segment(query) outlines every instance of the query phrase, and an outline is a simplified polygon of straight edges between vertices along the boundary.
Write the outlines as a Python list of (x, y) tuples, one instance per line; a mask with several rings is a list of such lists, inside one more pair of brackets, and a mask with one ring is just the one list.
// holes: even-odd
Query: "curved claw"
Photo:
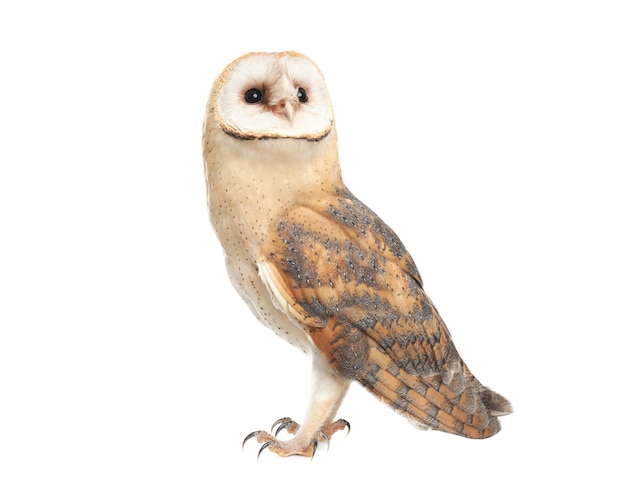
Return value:
[(277, 427), (275, 432), (274, 435), (278, 435), (280, 432), (281, 431), (289, 426), (293, 421), (287, 421), (282, 423)]
[(276, 441), (268, 441), (264, 443), (259, 450), (258, 454), (257, 455), (257, 460), (259, 460), (261, 453), (267, 448), (276, 443), (274, 442)]
[(346, 436), (348, 436), (349, 435), (351, 430), (351, 426), (349, 422), (347, 420), (343, 419), (341, 419), (341, 420), (347, 429)]
[[(326, 450), (328, 453), (328, 451), (330, 447), (330, 439), (323, 431), (319, 431), (319, 436), (326, 444)], [(318, 445), (316, 444), (320, 441), (318, 439), (314, 439), (316, 447)]]
[(261, 433), (263, 432), (261, 431), (256, 431), (252, 432), (245, 437), (242, 444), (242, 450), (248, 440), (257, 436)]
[(314, 439), (312, 443), (313, 448), (311, 456), (311, 461), (313, 460), (313, 456), (314, 457), (317, 450), (318, 444), (318, 440), (316, 439)]
[(346, 435), (346, 436), (349, 435), (349, 434), (351, 430), (351, 426), (349, 422), (347, 420), (343, 419), (338, 419), (334, 424), (333, 422), (333, 426), (337, 426), (337, 429), (341, 423), (342, 426), (343, 424), (343, 428), (347, 428)]
[[(277, 434), (280, 429), (282, 429), (282, 426), (286, 423), (292, 422), (292, 419), (289, 417), (284, 417), (275, 421), (272, 426), (270, 430), (271, 434)], [(274, 428), (278, 425), (279, 425), (281, 426), (278, 431), (274, 432)]]

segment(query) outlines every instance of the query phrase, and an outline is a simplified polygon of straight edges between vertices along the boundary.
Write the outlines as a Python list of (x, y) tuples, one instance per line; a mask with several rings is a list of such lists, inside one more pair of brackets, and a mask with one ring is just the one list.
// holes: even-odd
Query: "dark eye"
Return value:
[(261, 102), (263, 99), (263, 95), (262, 91), (257, 88), (252, 88), (248, 90), (247, 90), (244, 96), (245, 101), (250, 104), (255, 104)]
[(305, 90), (301, 87), (299, 87), (297, 93), (298, 98), (300, 102), (304, 103), (308, 101), (308, 97)]

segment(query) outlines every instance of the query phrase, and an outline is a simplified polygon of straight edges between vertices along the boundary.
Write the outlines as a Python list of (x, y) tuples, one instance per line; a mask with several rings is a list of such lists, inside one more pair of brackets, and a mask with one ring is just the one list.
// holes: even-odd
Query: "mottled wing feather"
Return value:
[(446, 327), (434, 306), (423, 291), (421, 278), (411, 257), (394, 232), (368, 208), (347, 192), (342, 196), (295, 208), (285, 215), (263, 249), (259, 265), (261, 276), (274, 296), (275, 303), (311, 334), (311, 339), (341, 375), (358, 381), (416, 424), (473, 437), (484, 437), (497, 431), (495, 419), (489, 416), (484, 406), (478, 406), (482, 387), (465, 366), (456, 350)]
[(314, 207), (299, 206), (287, 214), (280, 222), (263, 256), (261, 275), (270, 275), (281, 301), (289, 302), (290, 312), (306, 325), (323, 326), (328, 318), (340, 316), (371, 338), (404, 369), (415, 374), (451, 373), (460, 368), (459, 359), (446, 328), (433, 305), (422, 290), (421, 278), (411, 257), (393, 231), (369, 209), (354, 198), (338, 197)]

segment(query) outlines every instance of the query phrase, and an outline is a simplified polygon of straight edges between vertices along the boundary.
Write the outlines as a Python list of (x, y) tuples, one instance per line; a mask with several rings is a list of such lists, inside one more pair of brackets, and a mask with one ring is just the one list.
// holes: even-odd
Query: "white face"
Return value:
[(318, 140), (324, 137), (331, 131), (333, 123), (332, 106), (323, 77), (315, 64), (307, 58), (294, 53), (267, 54), (263, 53), (255, 53), (242, 57), (227, 68), (216, 83), (216, 96), (213, 102), (217, 119), (221, 127), (227, 134), (244, 139), (285, 138), (299, 138), (313, 140)]

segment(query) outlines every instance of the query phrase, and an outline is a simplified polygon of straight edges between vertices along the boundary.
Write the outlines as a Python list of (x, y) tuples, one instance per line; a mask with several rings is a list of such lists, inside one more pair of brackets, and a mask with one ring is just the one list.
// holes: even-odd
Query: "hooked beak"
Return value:
[(291, 102), (287, 100), (281, 100), (276, 107), (276, 114), (285, 116), (289, 122), (291, 126), (293, 123), (294, 110), (293, 106)]

